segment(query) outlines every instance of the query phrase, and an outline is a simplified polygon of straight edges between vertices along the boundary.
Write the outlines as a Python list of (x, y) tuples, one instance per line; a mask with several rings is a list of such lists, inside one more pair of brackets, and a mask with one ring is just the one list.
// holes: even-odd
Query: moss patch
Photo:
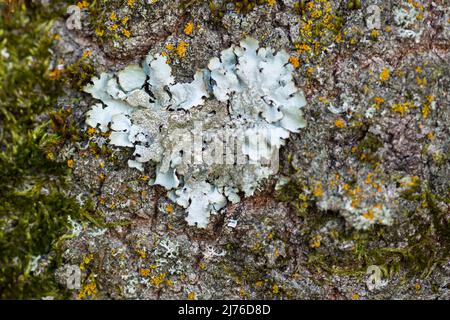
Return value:
[[(51, 66), (51, 59), (49, 49), (53, 41), (49, 33), (52, 19), (62, 13), (65, 8), (64, 1), (52, 1), (52, 5), (47, 7), (35, 4), (30, 1), (16, 1), (9, 5), (2, 5), (0, 15), (0, 50), (2, 54), (0, 68), (0, 172), (1, 178), (0, 187), (0, 299), (14, 299), (39, 298), (50, 295), (56, 298), (64, 296), (64, 291), (55, 281), (52, 270), (57, 266), (59, 256), (57, 252), (58, 241), (69, 229), (68, 217), (79, 218), (87, 215), (89, 208), (80, 208), (74, 200), (64, 195), (64, 180), (70, 170), (65, 163), (59, 163), (54, 160), (58, 148), (70, 134), (70, 130), (57, 121), (56, 112), (49, 116), (48, 112), (56, 106), (56, 100), (62, 89), (62, 81), (55, 76), (55, 71)], [(30, 264), (33, 258), (42, 255), (48, 263), (44, 271), (38, 274), (32, 272)]]

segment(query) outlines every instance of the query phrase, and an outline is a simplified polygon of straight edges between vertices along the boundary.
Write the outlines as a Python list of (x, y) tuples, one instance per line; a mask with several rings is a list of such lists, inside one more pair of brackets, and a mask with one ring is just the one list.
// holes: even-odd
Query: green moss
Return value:
[(374, 135), (368, 132), (364, 137), (359, 143), (356, 149), (353, 151), (355, 156), (360, 160), (376, 167), (379, 163), (380, 159), (376, 153), (384, 144)]
[[(56, 282), (52, 271), (57, 267), (60, 256), (58, 252), (58, 244), (69, 228), (68, 217), (85, 220), (88, 216), (92, 216), (92, 207), (79, 208), (75, 200), (64, 194), (65, 180), (69, 171), (66, 164), (54, 161), (59, 146), (67, 139), (75, 135), (74, 128), (68, 125), (64, 115), (57, 112), (47, 113), (57, 105), (57, 97), (62, 91), (62, 82), (52, 70), (49, 48), (53, 42), (49, 32), (53, 18), (65, 11), (64, 1), (52, 1), (52, 6), (46, 7), (27, 1), (15, 1), (10, 5), (1, 7), (0, 18), (0, 50), (5, 56), (0, 66), (0, 173), (2, 177), (0, 185), (0, 299), (11, 298), (15, 299), (36, 298), (51, 295), (57, 298), (65, 295), (64, 288), (60, 288)], [(50, 264), (38, 276), (29, 270), (32, 258), (40, 255), (45, 256)]]
[(89, 83), (92, 78), (95, 74), (95, 70), (94, 66), (92, 62), (87, 60), (86, 58), (82, 57), (74, 63), (66, 67), (63, 73), (63, 77), (64, 81), (71, 86), (76, 89), (81, 90), (85, 85)]
[[(450, 256), (450, 230), (448, 223), (445, 219), (445, 213), (437, 207), (437, 201), (443, 201), (445, 200), (426, 190), (420, 196), (422, 200), (419, 205), (424, 208), (424, 212), (420, 212), (416, 210), (409, 212), (408, 219), (410, 225), (414, 226), (415, 232), (403, 240), (408, 244), (406, 247), (396, 248), (377, 247), (368, 249), (365, 245), (364, 259), (367, 265), (372, 264), (377, 264), (383, 266), (389, 276), (403, 269), (410, 275), (418, 275), (425, 277), (429, 275), (437, 265), (444, 263)], [(423, 214), (427, 215), (430, 219), (424, 219)], [(369, 234), (373, 238), (374, 234)]]
[(377, 152), (379, 148), (383, 147), (383, 143), (374, 135), (370, 133), (368, 133), (360, 143), (358, 147), (361, 150), (365, 152), (373, 153)]
[(245, 14), (249, 12), (255, 8), (256, 6), (265, 4), (268, 2), (265, 0), (228, 0), (225, 2), (229, 3), (233, 3), (236, 11), (237, 13), (241, 13)]
[(63, 141), (67, 141), (76, 142), (80, 140), (82, 136), (73, 119), (72, 118), (72, 112), (71, 107), (67, 109), (63, 109), (56, 111), (49, 112), (50, 122), (50, 127), (53, 133), (58, 137), (57, 142), (62, 143)]

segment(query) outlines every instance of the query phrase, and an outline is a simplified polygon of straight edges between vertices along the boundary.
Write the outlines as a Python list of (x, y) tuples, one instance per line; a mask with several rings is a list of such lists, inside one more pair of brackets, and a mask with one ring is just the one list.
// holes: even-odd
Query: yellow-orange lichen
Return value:
[(388, 80), (390, 76), (390, 70), (387, 68), (383, 68), (381, 72), (379, 77), (382, 83), (383, 82), (384, 82)]
[(191, 35), (193, 31), (194, 27), (194, 26), (193, 22), (188, 22), (185, 26), (183, 32), (187, 35)]

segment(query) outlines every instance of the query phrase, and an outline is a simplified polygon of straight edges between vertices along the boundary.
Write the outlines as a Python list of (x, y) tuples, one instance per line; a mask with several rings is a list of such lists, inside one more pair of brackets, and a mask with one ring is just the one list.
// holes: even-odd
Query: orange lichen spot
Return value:
[(346, 127), (346, 122), (341, 118), (340, 118), (335, 121), (335, 125), (336, 127), (341, 129)]
[(180, 42), (179, 42), (176, 48), (176, 53), (178, 57), (182, 58), (186, 56), (187, 49), (188, 45), (186, 42), (182, 41)]
[(74, 165), (74, 160), (70, 159), (68, 160), (67, 161), (67, 166), (72, 169)]
[(369, 220), (373, 220), (374, 218), (374, 213), (372, 209), (369, 209), (368, 211), (363, 214), (363, 217)]
[(142, 197), (146, 197), (148, 194), (148, 192), (146, 190), (142, 190), (141, 192), (140, 190), (140, 194)]
[(83, 270), (85, 265), (88, 265), (92, 260), (93, 262), (94, 256), (91, 252), (90, 254), (84, 255), (83, 258), (82, 262), (80, 266), (80, 270), (81, 269)]
[(360, 203), (360, 200), (355, 198), (356, 199), (352, 199), (351, 203), (351, 207), (354, 208), (358, 208)]
[(321, 102), (327, 104), (329, 103), (329, 101), (327, 97), (322, 97), (322, 96), (318, 98), (319, 102)]
[(166, 213), (168, 214), (172, 214), (174, 212), (174, 208), (173, 204), (168, 204), (165, 209)]
[(172, 288), (174, 286), (172, 281), (170, 280), (166, 280), (166, 284), (167, 286)]
[(272, 293), (274, 294), (278, 294), (279, 292), (279, 286), (276, 284), (274, 284), (272, 288)]
[(125, 29), (124, 30), (123, 28), (122, 33), (125, 37), (130, 38), (131, 34), (129, 30)]
[(430, 140), (434, 140), (435, 136), (433, 132), (429, 132), (427, 135), (427, 138)]
[(139, 274), (143, 277), (148, 277), (150, 275), (151, 271), (150, 269), (142, 268), (139, 269)]
[(139, 258), (143, 259), (147, 258), (147, 254), (145, 250), (143, 249), (136, 249), (135, 251)]
[(78, 8), (83, 9), (88, 7), (89, 6), (89, 2), (87, 1), (79, 1), (77, 4)]
[(293, 56), (289, 58), (289, 62), (292, 64), (295, 69), (298, 69), (300, 66), (300, 61), (298, 57), (295, 57)]
[(189, 292), (187, 296), (187, 300), (195, 300), (196, 298), (196, 294), (193, 292)]
[(375, 41), (379, 38), (380, 34), (380, 31), (375, 29), (373, 29), (370, 34), (371, 39)]
[(312, 1), (311, 1), (307, 3), (306, 6), (307, 11), (311, 12), (312, 11), (313, 11), (315, 7), (315, 3)]
[(83, 59), (87, 59), (88, 58), (92, 55), (92, 51), (90, 50), (85, 50), (83, 53)]
[(127, 3), (127, 4), (130, 8), (134, 8), (135, 6), (135, 0), (128, 0)]
[(187, 35), (191, 35), (193, 31), (194, 27), (194, 23), (192, 22), (188, 22), (185, 26), (183, 32)]
[(323, 191), (322, 184), (320, 183), (318, 183), (315, 187), (313, 191), (313, 195), (318, 198), (323, 196)]
[(351, 296), (352, 301), (353, 300), (359, 300), (360, 298), (359, 294), (355, 293)]
[(101, 28), (96, 28), (95, 30), (95, 34), (99, 37), (103, 37), (104, 35), (104, 30), (100, 29)]
[[(311, 17), (315, 19), (318, 19), (323, 16), (321, 15), (323, 14), (321, 10), (315, 10), (311, 13)], [(328, 21), (325, 21), (325, 23), (329, 23), (329, 20), (330, 19), (325, 19), (328, 20)]]
[(110, 30), (114, 30), (113, 31), (118, 29), (118, 25), (116, 24), (112, 25), (110, 28)]
[(81, 288), (80, 291), (77, 296), (77, 299), (81, 300), (90, 297), (90, 298), (94, 297), (97, 293), (98, 292), (96, 284), (93, 278), (94, 277), (90, 277), (90, 281)]
[(170, 51), (172, 51), (174, 49), (174, 45), (171, 43), (169, 43), (165, 45), (165, 48)]
[(358, 42), (358, 40), (354, 38), (352, 38), (349, 40), (349, 44), (352, 45), (356, 45)]
[(366, 184), (371, 184), (372, 182), (373, 173), (368, 173), (366, 178), (365, 181)]
[(276, 4), (276, 0), (267, 0), (268, 5), (272, 7)]
[(420, 86), (426, 86), (427, 84), (427, 80), (424, 76), (424, 78), (416, 77), (417, 84)]
[(48, 73), (48, 79), (51, 80), (56, 80), (61, 78), (62, 72), (59, 68), (56, 68), (54, 69)]
[(295, 44), (295, 49), (300, 53), (311, 52), (312, 50), (311, 46), (310, 46), (306, 44)]
[(163, 283), (166, 277), (166, 275), (167, 274), (164, 273), (160, 274), (151, 278), (150, 282), (153, 286), (158, 287)]
[(310, 68), (306, 68), (308, 69), (306, 70), (309, 76), (312, 76), (314, 74), (315, 70), (313, 67), (308, 67)]
[(429, 115), (430, 111), (430, 106), (427, 104), (425, 104), (422, 108), (422, 115), (424, 119), (427, 119)]
[(143, 177), (142, 175), (140, 179), (145, 182), (146, 182), (151, 178), (147, 175), (143, 175)]
[(255, 285), (257, 287), (261, 287), (263, 285), (263, 281), (260, 280), (256, 282)]
[(377, 96), (373, 98), (374, 103), (379, 106), (380, 105), (384, 103), (386, 101), (381, 97)]
[(334, 188), (336, 184), (336, 180), (335, 179), (331, 179), (330, 184), (330, 186)]
[(319, 248), (321, 246), (321, 242), (322, 238), (320, 235), (315, 235), (312, 239), (310, 243), (310, 247), (313, 248)]
[(379, 77), (381, 82), (384, 82), (388, 80), (390, 76), (390, 70), (387, 68), (383, 68), (383, 70), (381, 72)]
[(403, 103), (399, 103), (395, 104), (392, 106), (392, 110), (397, 113), (399, 113), (403, 116), (409, 109), (414, 107), (414, 105), (410, 102), (407, 102)]

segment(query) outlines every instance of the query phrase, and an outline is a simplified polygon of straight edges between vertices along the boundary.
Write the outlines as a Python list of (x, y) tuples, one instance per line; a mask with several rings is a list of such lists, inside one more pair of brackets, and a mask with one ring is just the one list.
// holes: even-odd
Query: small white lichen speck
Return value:
[(187, 224), (205, 228), (211, 215), (225, 207), (228, 201), (235, 203), (240, 201), (240, 191), (247, 196), (252, 195), (262, 180), (276, 174), (278, 150), (292, 132), (296, 132), (307, 125), (300, 110), (306, 103), (303, 92), (295, 86), (292, 75), (293, 67), (288, 63), (289, 55), (283, 51), (276, 53), (272, 48), (260, 48), (256, 40), (247, 37), (239, 46), (233, 46), (223, 51), (220, 56), (210, 60), (208, 68), (197, 72), (191, 83), (176, 83), (165, 57), (158, 55), (148, 55), (142, 66), (131, 65), (114, 75), (103, 73), (83, 90), (102, 102), (95, 104), (87, 114), (86, 125), (97, 127), (103, 132), (111, 131), (109, 142), (113, 146), (134, 148), (133, 158), (127, 162), (130, 167), (143, 171), (145, 162), (156, 165), (155, 183), (169, 189), (169, 197), (179, 205), (187, 209)]

